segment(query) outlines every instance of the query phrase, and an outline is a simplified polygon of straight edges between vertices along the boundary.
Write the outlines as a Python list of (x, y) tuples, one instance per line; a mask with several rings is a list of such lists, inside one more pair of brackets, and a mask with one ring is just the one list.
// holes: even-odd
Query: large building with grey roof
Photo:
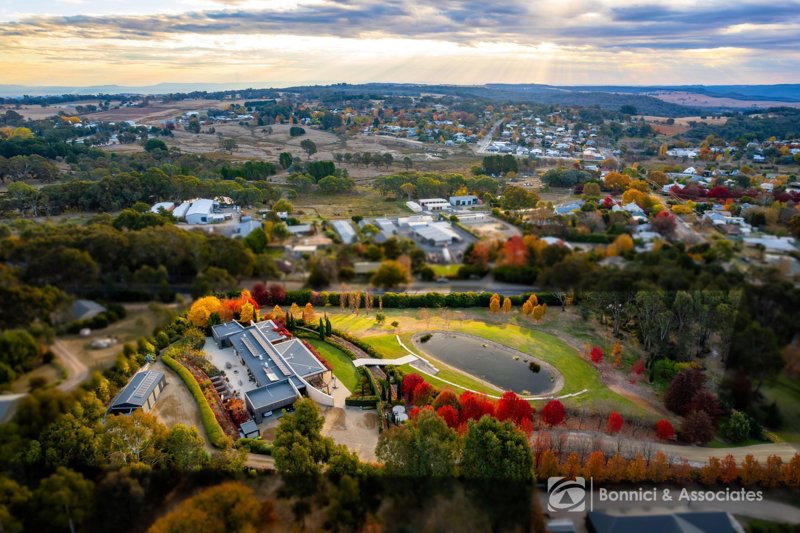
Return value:
[(292, 338), (280, 327), (271, 320), (267, 320), (246, 327), (235, 321), (212, 326), (212, 336), (220, 348), (231, 348), (238, 359), (247, 369), (247, 378), (256, 386), (243, 394), (245, 403), (257, 423), (275, 411), (292, 405), (296, 399), (306, 393), (317, 401), (327, 395), (314, 388), (313, 383), (322, 383), (328, 369), (300, 339)]
[(140, 372), (134, 375), (129, 382), (111, 403), (108, 409), (108, 414), (132, 414), (136, 409), (141, 409), (145, 412), (151, 411), (154, 407), (157, 399), (166, 384), (165, 374), (159, 371), (150, 370)]

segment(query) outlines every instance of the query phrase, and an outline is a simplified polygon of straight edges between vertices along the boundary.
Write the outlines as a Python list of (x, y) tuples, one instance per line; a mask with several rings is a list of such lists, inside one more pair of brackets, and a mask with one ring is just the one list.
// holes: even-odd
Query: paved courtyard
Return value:
[(257, 387), (257, 383), (248, 377), (248, 369), (239, 359), (234, 353), (232, 348), (228, 348), (220, 349), (211, 337), (207, 337), (205, 343), (203, 350), (212, 364), (223, 372), (234, 392), (238, 394), (242, 398), (244, 393)]

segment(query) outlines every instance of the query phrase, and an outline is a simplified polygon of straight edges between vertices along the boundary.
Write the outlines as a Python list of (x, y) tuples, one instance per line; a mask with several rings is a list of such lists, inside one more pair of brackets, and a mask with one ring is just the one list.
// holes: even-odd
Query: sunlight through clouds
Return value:
[(376, 1), (310, 0), (187, 0), (95, 3), (82, 0), (33, 1), (0, 9), (0, 62), (6, 83), (35, 84), (92, 84), (112, 76), (115, 83), (149, 84), (166, 81), (223, 82), (234, 79), (256, 83), (279, 84), (377, 81), (478, 84), (487, 82), (576, 84), (647, 83), (659, 84), (800, 81), (800, 3), (771, 4), (763, 2), (723, 3), (718, 2), (590, 0), (559, 2), (513, 0), (494, 6), (472, 0), (439, 1), (419, 0)]

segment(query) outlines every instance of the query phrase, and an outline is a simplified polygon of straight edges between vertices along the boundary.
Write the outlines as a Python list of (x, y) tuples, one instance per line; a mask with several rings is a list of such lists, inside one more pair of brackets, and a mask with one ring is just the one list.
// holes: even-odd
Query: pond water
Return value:
[[(449, 365), (484, 380), (505, 390), (510, 390), (520, 394), (542, 394), (550, 391), (555, 385), (555, 378), (550, 370), (543, 365), (537, 374), (529, 370), (529, 361), (541, 362), (521, 352), (505, 347), (501, 347), (488, 341), (466, 335), (455, 333), (435, 332), (427, 342), (422, 343), (415, 339), (415, 343), (420, 350)], [(520, 360), (514, 360), (515, 355)]]

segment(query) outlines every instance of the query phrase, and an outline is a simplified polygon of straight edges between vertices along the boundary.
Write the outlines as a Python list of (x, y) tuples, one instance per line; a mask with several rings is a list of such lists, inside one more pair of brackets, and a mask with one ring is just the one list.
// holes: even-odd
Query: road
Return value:
[(486, 151), (493, 138), (495, 132), (502, 122), (502, 119), (500, 119), (494, 123), (494, 124), (487, 134), (476, 144), (475, 151), (478, 154), (482, 154), (487, 153)]
[(564, 431), (557, 435), (565, 435), (570, 445), (574, 447), (584, 446), (590, 449), (596, 449), (598, 442), (604, 451), (611, 454), (620, 449), (624, 452), (635, 453), (642, 450), (646, 444), (653, 453), (661, 451), (672, 459), (685, 459), (694, 466), (701, 466), (706, 464), (709, 458), (713, 457), (722, 458), (731, 454), (739, 463), (747, 455), (751, 455), (757, 460), (763, 463), (770, 456), (775, 455), (786, 461), (792, 459), (800, 450), (788, 443), (768, 443), (748, 446), (724, 448), (712, 448), (684, 445), (657, 443), (629, 438), (613, 437), (600, 432), (588, 431)]
[[(52, 351), (60, 361), (65, 369), (68, 375), (67, 379), (60, 383), (57, 388), (65, 392), (72, 391), (83, 383), (89, 377), (89, 368), (60, 341), (57, 340), (51, 347)], [(0, 395), (0, 423), (8, 422), (14, 416), (18, 402), (28, 394), (26, 393), (18, 394), (6, 394)]]
[(59, 389), (65, 392), (68, 392), (75, 389), (89, 377), (89, 368), (76, 356), (72, 353), (62, 341), (58, 340), (51, 346), (51, 350), (60, 360), (67, 372), (68, 378), (58, 385)]
[(275, 461), (273, 457), (259, 454), (248, 453), (245, 465), (249, 468), (260, 470), (275, 470)]

